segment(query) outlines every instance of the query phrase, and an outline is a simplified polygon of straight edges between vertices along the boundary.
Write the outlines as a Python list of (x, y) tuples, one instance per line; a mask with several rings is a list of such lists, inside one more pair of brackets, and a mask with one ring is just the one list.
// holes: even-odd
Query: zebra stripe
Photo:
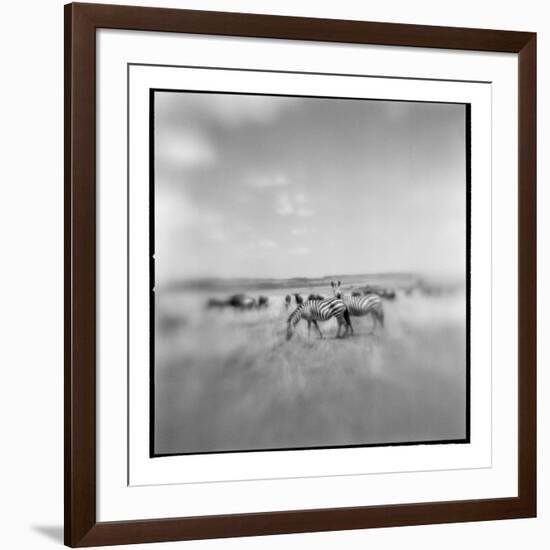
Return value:
[(309, 329), (312, 322), (319, 332), (322, 338), (322, 334), (317, 324), (318, 321), (326, 321), (334, 317), (338, 322), (338, 329), (337, 336), (340, 336), (342, 326), (344, 326), (347, 334), (349, 325), (349, 319), (346, 306), (341, 299), (335, 297), (322, 300), (307, 300), (296, 308), (291, 314), (288, 319), (287, 328), (287, 340), (292, 336), (294, 329), (301, 319), (307, 320)]
[(378, 295), (374, 294), (368, 294), (370, 295), (362, 296), (342, 295), (341, 297), (349, 311), (350, 315), (355, 316), (360, 316), (365, 315), (374, 310), (381, 310), (382, 306), (382, 301)]
[(374, 294), (363, 296), (344, 295), (339, 293), (339, 296), (346, 306), (350, 315), (358, 317), (372, 314), (375, 320), (379, 322), (382, 327), (384, 324), (384, 317), (382, 300), (378, 295)]

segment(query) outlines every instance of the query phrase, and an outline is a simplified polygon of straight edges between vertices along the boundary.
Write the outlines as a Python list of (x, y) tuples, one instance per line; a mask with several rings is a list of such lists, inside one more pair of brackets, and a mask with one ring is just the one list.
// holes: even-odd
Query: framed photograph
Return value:
[(65, 10), (65, 543), (73, 547), (530, 517), (536, 514), (536, 39), (533, 33), (72, 3)]

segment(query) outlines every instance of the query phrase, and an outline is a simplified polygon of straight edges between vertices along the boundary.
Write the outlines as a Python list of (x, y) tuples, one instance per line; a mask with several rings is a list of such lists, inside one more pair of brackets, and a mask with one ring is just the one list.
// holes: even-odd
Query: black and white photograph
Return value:
[(398, 445), (459, 444), (470, 441), (470, 236), (470, 104), (361, 98), (311, 97), (155, 89), (150, 91), (150, 456)]

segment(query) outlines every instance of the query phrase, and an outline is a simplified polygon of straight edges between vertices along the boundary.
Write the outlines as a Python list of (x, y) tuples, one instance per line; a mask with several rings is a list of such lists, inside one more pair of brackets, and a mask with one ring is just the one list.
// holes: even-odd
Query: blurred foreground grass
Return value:
[(352, 318), (356, 335), (346, 339), (335, 339), (336, 321), (319, 324), (326, 338), (320, 340), (313, 330), (308, 339), (306, 322), (302, 321), (294, 338), (289, 343), (285, 339), (286, 318), (292, 309), (285, 311), (281, 297), (272, 296), (269, 309), (249, 311), (205, 311), (203, 298), (179, 293), (157, 301), (157, 315), (171, 310), (186, 313), (170, 330), (157, 330), (155, 344), (155, 449), (157, 453), (177, 453), (389, 443), (463, 438), (465, 434), (466, 367), (465, 344), (465, 299), (462, 293), (445, 296), (401, 296), (393, 302), (385, 302), (386, 326), (370, 334), (370, 319)]

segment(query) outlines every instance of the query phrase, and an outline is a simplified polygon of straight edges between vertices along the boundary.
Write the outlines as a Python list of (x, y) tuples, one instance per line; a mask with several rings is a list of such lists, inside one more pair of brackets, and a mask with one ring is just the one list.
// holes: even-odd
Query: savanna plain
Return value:
[[(463, 287), (406, 277), (381, 277), (374, 282), (395, 291), (395, 299), (383, 299), (385, 322), (383, 327), (376, 325), (371, 317), (352, 317), (354, 335), (336, 339), (337, 324), (335, 318), (320, 324), (324, 339), (313, 330), (308, 334), (306, 321), (301, 321), (291, 341), (285, 338), (287, 318), (296, 307), (294, 296), (289, 307), (285, 306), (285, 295), (299, 293), (306, 298), (310, 292), (331, 296), (329, 280), (288, 280), (284, 282), (236, 282), (233, 288), (256, 298), (261, 294), (268, 298), (267, 306), (242, 310), (234, 308), (207, 308), (209, 299), (227, 297), (227, 289), (176, 287), (160, 289), (155, 296), (154, 387), (154, 450), (156, 455), (256, 450), (412, 443), (464, 440), (467, 428), (466, 295)], [(343, 290), (350, 293), (365, 284), (365, 278), (344, 277)]]

